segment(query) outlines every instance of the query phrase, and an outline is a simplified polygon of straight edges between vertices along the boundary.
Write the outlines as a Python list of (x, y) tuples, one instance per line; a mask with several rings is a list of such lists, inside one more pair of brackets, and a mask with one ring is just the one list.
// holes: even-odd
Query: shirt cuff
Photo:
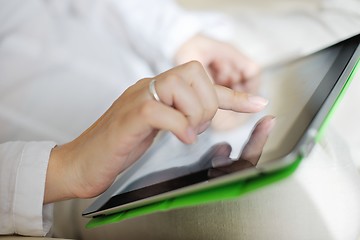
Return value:
[(55, 146), (55, 142), (29, 142), (24, 145), (16, 176), (16, 181), (13, 205), (13, 214), (14, 230), (16, 234), (34, 236), (45, 236), (50, 230), (52, 223), (52, 204), (47, 205), (43, 205), (45, 186), (47, 168), (51, 150)]

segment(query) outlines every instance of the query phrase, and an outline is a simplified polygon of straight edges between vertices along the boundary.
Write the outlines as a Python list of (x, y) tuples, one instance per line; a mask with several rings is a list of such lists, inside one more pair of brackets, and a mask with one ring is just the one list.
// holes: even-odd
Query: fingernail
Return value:
[(251, 103), (254, 104), (261, 106), (265, 106), (270, 102), (266, 99), (258, 96), (250, 95), (248, 98)]
[(190, 127), (188, 128), (187, 129), (187, 133), (186, 131), (189, 140), (191, 140), (188, 142), (192, 143), (196, 142), (197, 136), (194, 130)]

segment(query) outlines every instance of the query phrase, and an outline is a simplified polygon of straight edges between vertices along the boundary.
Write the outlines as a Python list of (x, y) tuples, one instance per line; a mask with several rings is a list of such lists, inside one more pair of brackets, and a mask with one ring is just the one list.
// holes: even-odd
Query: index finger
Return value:
[(219, 108), (226, 110), (230, 110), (238, 112), (252, 113), (262, 111), (268, 103), (267, 99), (244, 92), (239, 92), (223, 86), (215, 85), (215, 90), (217, 95)]

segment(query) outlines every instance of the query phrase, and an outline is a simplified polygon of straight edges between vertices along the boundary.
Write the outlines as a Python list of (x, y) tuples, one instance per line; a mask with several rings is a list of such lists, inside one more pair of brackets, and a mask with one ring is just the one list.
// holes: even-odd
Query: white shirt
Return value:
[[(47, 165), (50, 152), (56, 143), (64, 143), (76, 137), (96, 120), (127, 87), (141, 78), (151, 76), (170, 67), (177, 48), (192, 36), (200, 32), (207, 34), (216, 33), (224, 38), (230, 30), (223, 26), (223, 19), (204, 16), (200, 19), (198, 14), (183, 11), (174, 2), (167, 0), (98, 1), (94, 0), (60, 1), (23, 0), (0, 1), (0, 144), (0, 234), (46, 235), (51, 226), (52, 206), (43, 206), (44, 189)], [(218, 24), (209, 32), (205, 26), (214, 23)], [(39, 142), (26, 142), (33, 140)]]
[(0, 228), (1, 234), (10, 234), (14, 233), (22, 235), (44, 236), (50, 230), (52, 218), (52, 204), (43, 206), (44, 193), (46, 173), (50, 151), (54, 144), (53, 142), (9, 142), (0, 145), (0, 192), (1, 196), (0, 203)]

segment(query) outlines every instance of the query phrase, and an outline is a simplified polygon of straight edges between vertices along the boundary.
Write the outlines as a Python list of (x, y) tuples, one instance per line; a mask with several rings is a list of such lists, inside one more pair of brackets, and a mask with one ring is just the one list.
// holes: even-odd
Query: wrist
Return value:
[(69, 169), (67, 157), (68, 156), (66, 147), (62, 146), (55, 146), (52, 150), (50, 156), (46, 177), (45, 189), (44, 200), (44, 204), (51, 203), (55, 202), (69, 199), (76, 198), (76, 196), (73, 192), (69, 186), (71, 186), (71, 178), (69, 173)]

